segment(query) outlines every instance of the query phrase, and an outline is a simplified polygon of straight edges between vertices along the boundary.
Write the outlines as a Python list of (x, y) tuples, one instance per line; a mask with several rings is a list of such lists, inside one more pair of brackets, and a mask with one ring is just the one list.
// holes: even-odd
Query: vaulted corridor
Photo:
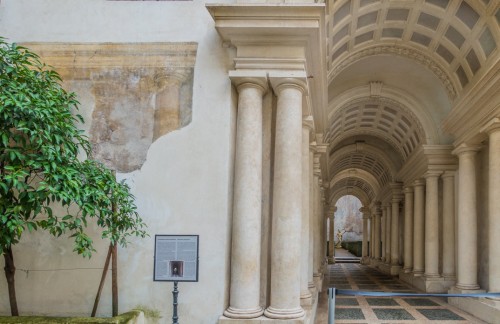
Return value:
[[(382, 297), (348, 296), (337, 295), (336, 299), (335, 324), (348, 323), (394, 323), (395, 320), (399, 323), (485, 323), (480, 320), (466, 313), (447, 303), (446, 298), (432, 297)], [(394, 277), (382, 273), (377, 270), (365, 265), (348, 263), (338, 263), (329, 266), (325, 280), (323, 293), (320, 293), (316, 324), (326, 324), (328, 317), (328, 298), (326, 292), (328, 287), (353, 290), (402, 293), (419, 293), (419, 291)]]

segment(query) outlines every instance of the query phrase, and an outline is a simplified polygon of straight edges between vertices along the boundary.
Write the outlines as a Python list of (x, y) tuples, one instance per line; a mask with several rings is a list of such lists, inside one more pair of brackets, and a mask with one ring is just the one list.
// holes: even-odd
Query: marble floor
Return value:
[[(383, 297), (349, 296), (338, 295), (336, 299), (335, 318), (335, 324), (346, 323), (469, 323), (484, 323), (484, 322), (448, 304), (446, 298), (434, 297)], [(394, 277), (387, 275), (365, 265), (348, 263), (338, 263), (328, 266), (328, 273), (324, 281), (324, 291), (320, 294), (316, 324), (328, 324), (328, 304), (327, 287), (365, 291), (394, 292), (417, 293), (415, 289)]]

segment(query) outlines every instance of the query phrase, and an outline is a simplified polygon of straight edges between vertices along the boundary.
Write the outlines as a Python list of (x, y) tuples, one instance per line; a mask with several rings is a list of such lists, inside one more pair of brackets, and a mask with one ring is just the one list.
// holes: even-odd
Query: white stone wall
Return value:
[[(215, 323), (227, 304), (227, 284), (229, 263), (232, 168), (233, 159), (235, 102), (231, 100), (231, 88), (227, 73), (231, 61), (229, 57), (231, 50), (223, 47), (212, 20), (202, 1), (158, 1), (52, 0), (1, 0), (0, 5), (0, 34), (12, 42), (198, 42), (198, 48), (194, 74), (192, 116), (191, 123), (156, 140), (149, 148), (146, 160), (140, 170), (117, 176), (130, 184), (141, 215), (149, 226), (150, 237), (143, 240), (134, 240), (127, 249), (119, 248), (119, 272), (120, 312), (125, 312), (140, 304), (160, 311), (164, 322), (170, 322), (172, 307), (172, 283), (152, 282), (154, 234), (200, 234), (200, 262), (199, 283), (179, 283), (179, 321), (187, 323)], [(16, 282), (20, 314), (89, 315), (92, 308), (109, 242), (101, 241), (96, 231), (95, 242), (98, 252), (88, 261), (73, 253), (71, 241), (62, 238), (56, 239), (44, 234), (26, 234), (21, 242), (14, 249), (17, 271)], [(111, 311), (110, 281), (108, 277), (97, 314), (110, 316)], [(6, 280), (0, 279), (0, 315), (9, 314)], [(81, 98), (83, 115), (89, 116), (86, 98)], [(3, 257), (0, 265), (3, 269)]]

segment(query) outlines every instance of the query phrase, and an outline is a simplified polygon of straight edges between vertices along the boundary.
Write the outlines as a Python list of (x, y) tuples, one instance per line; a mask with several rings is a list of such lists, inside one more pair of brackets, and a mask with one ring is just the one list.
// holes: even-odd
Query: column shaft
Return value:
[(385, 262), (389, 264), (391, 264), (391, 205), (386, 205), (385, 210), (386, 208), (386, 245), (385, 250), (386, 258)]
[(336, 207), (335, 207), (333, 208), (332, 209), (329, 218), (329, 258), (333, 260), (334, 258), (335, 243), (334, 242), (334, 221), (335, 217), (334, 214), (336, 210)]
[(381, 208), (382, 213), (381, 224), (381, 240), (382, 244), (381, 253), (381, 258), (385, 263), (386, 256), (385, 252), (386, 242), (386, 225), (385, 227), (386, 221), (386, 217), (387, 219), (386, 213), (386, 209), (382, 207)]
[(301, 228), (301, 183), (302, 175), (301, 158), (302, 100), (303, 88), (294, 83), (282, 83), (275, 86), (275, 91), (278, 96), (276, 122), (273, 209), (272, 249), (271, 262), (271, 295), (270, 306), (264, 311), (267, 317), (279, 319), (291, 319), (304, 316), (304, 312), (300, 305), (300, 272), (301, 250), (300, 246)]
[(454, 183), (454, 172), (450, 171), (446, 171), (442, 176), (443, 180), (443, 276), (447, 278), (454, 279), (455, 277), (455, 205), (454, 192), (455, 188)]
[(458, 155), (459, 160), (458, 181), (458, 213), (457, 217), (458, 241), (457, 251), (458, 263), (458, 269), (457, 288), (463, 290), (472, 290), (479, 289), (477, 278), (477, 227), (476, 182), (476, 153), (480, 148), (463, 145), (455, 149), (453, 153)]
[(260, 261), (261, 237), (262, 162), (262, 96), (265, 88), (257, 82), (244, 82), (238, 88), (239, 93), (236, 142), (235, 163), (233, 220), (232, 229), (230, 305), (223, 315), (233, 318), (252, 318), (260, 316), (263, 310), (260, 304)]
[(314, 184), (313, 165), (313, 161), (314, 153), (311, 146), (309, 148), (309, 202), (309, 250), (308, 273), (308, 288), (315, 288), (314, 279), (314, 226), (315, 222), (314, 211), (314, 190), (315, 182)]
[(414, 182), (414, 244), (413, 248), (414, 260), (413, 271), (414, 275), (419, 276), (424, 273), (424, 253), (425, 249), (424, 238), (424, 226), (425, 220), (424, 216), (425, 206), (425, 182), (421, 179), (419, 179)]
[(441, 173), (440, 171), (436, 172), (426, 172), (426, 193), (425, 216), (425, 277), (439, 277), (439, 220), (438, 216), (439, 214), (438, 189), (438, 180)]
[(404, 269), (405, 273), (411, 272), (413, 267), (413, 208), (413, 187), (408, 187), (404, 189), (405, 195), (405, 214), (404, 237), (405, 241), (404, 246)]
[(380, 240), (381, 234), (381, 211), (379, 207), (380, 206), (376, 206), (374, 216), (375, 216), (375, 220), (374, 241), (374, 248), (375, 250), (374, 255), (375, 259), (380, 260), (381, 256), (380, 249), (380, 244), (381, 238)]
[(500, 118), (495, 118), (482, 130), (489, 134), (489, 168), (488, 172), (489, 176), (488, 196), (489, 244), (489, 292), (500, 292), (500, 254), (496, 248), (500, 234), (500, 149)]
[(392, 209), (391, 216), (392, 220), (391, 227), (391, 265), (398, 265), (399, 257), (399, 217), (400, 209), (399, 205), (401, 200), (399, 197), (394, 197), (392, 200)]
[(301, 189), (302, 197), (301, 213), (302, 211), (301, 224), (301, 279), (300, 296), (304, 304), (305, 303), (309, 303), (312, 296), (309, 290), (308, 284), (309, 282), (309, 237), (309, 142), (310, 126), (303, 124), (302, 131), (302, 165), (301, 163), (302, 170), (302, 191)]
[(364, 214), (363, 217), (363, 232), (362, 251), (362, 257), (364, 258), (368, 257), (368, 237), (369, 233), (368, 228), (368, 219)]

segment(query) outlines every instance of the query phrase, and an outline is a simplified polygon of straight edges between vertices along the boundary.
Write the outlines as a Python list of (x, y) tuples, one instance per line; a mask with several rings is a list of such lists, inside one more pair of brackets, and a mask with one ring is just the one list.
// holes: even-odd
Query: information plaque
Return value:
[(199, 235), (155, 235), (154, 279), (154, 281), (171, 281), (198, 282), (198, 259)]

